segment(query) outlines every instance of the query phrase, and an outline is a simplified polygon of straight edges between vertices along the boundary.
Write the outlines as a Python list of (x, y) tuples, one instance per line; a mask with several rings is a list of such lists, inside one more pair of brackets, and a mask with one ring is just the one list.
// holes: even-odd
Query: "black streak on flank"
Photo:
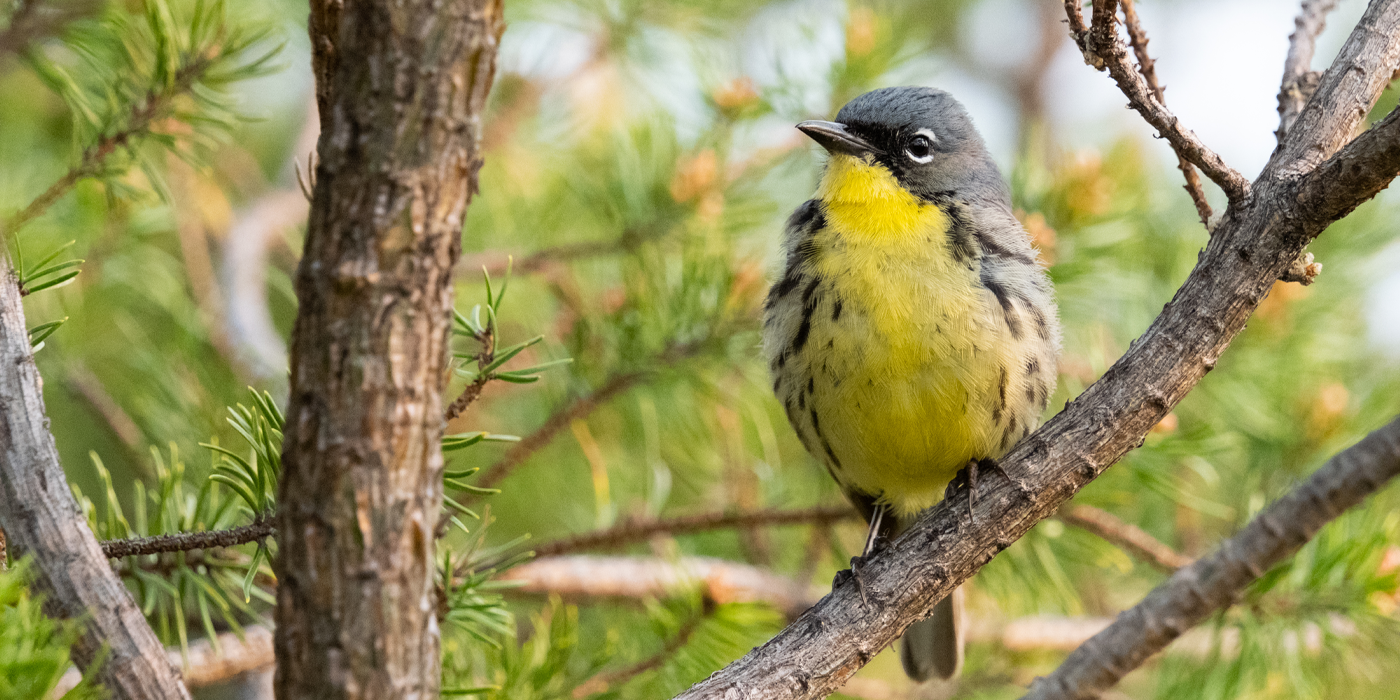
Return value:
[(777, 284), (772, 287), (765, 303), (765, 310), (769, 310), (782, 298), (793, 291), (804, 280), (803, 276), (790, 269), (787, 275)]
[(1035, 376), (1039, 371), (1039, 363), (1037, 359), (1033, 358), (1027, 362), (1026, 370), (1028, 376)]
[(1011, 440), (1016, 433), (1018, 421), (1014, 415), (1010, 419), (1006, 430), (1003, 434), (1001, 442), (1001, 447), (1004, 449), (1008, 447)]
[(807, 340), (810, 333), (811, 325), (811, 321), (810, 314), (805, 315), (793, 340), (792, 347), (792, 352), (800, 352)]
[(815, 305), (820, 278), (814, 278), (807, 288), (803, 291), (803, 317), (792, 344), (792, 352), (800, 352), (807, 342), (810, 332), (812, 315), (815, 309)]
[(838, 321), (843, 309), (843, 303), (841, 297), (836, 295), (833, 305), (832, 320), (833, 322)]
[(1030, 307), (1034, 322), (1036, 326), (1038, 335), (1041, 339), (1046, 341), (1050, 340), (1050, 332), (1047, 320), (1042, 310), (1032, 304)]
[(987, 232), (979, 230), (974, 233), (977, 243), (987, 256), (1004, 258), (1028, 265), (1034, 264), (1035, 260), (1031, 255), (1015, 252), (1001, 245)]
[(812, 306), (812, 300), (819, 286), (821, 279), (815, 276), (802, 294), (802, 300), (804, 307), (808, 307)]
[(977, 256), (977, 250), (974, 243), (972, 227), (961, 207), (949, 202), (942, 207), (951, 220), (947, 234), (949, 249), (956, 262), (963, 264), (968, 263)]
[(1008, 378), (1006, 368), (1002, 367), (1000, 372), (998, 389), (999, 397), (998, 403), (993, 412), (993, 419), (994, 423), (1000, 422), (1001, 417), (1006, 408), (1006, 395)]
[(827, 455), (831, 461), (832, 468), (837, 469), (841, 468), (840, 463), (833, 450), (828, 440), (822, 432), (820, 428), (818, 416), (814, 406), (809, 412), (814, 432)]
[(995, 296), (1003, 311), (1003, 317), (1011, 334), (1014, 339), (1019, 339), (1021, 335), (1020, 318), (1006, 289), (1003, 285), (984, 274), (982, 278), (982, 284)]

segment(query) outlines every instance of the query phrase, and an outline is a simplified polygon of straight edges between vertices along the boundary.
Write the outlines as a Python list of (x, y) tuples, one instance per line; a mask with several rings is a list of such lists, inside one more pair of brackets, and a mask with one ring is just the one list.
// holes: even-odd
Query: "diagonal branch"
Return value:
[(1400, 64), (1400, 43), (1396, 36), (1400, 23), (1400, 3), (1393, 0), (1373, 0), (1347, 39), (1333, 64), (1321, 76), (1318, 87), (1280, 143), (1271, 161), (1286, 165), (1283, 173), (1291, 175), (1305, 173), (1330, 157), (1346, 144), (1368, 116), (1382, 90), (1389, 84), (1396, 66)]
[(1330, 460), (1296, 489), (1261, 513), (1239, 534), (1225, 542), (1214, 554), (1186, 567), (1070, 655), (1052, 675), (1036, 681), (1025, 698), (1035, 700), (1064, 700), (1095, 697), (1209, 615), (1232, 605), (1244, 588), (1293, 554), (1314, 537), (1322, 527), (1386, 485), (1400, 472), (1400, 419), (1396, 419)]
[[(1150, 429), (1210, 371), (1277, 279), (1327, 225), (1373, 195), (1393, 176), (1382, 169), (1392, 158), (1378, 141), (1388, 132), (1377, 129), (1338, 159), (1355, 155), (1377, 167), (1368, 172), (1328, 181), (1306, 175), (1333, 154), (1374, 104), (1400, 57), (1400, 0), (1374, 0), (1335, 64), (1321, 80), (1319, 90), (1245, 197), (1234, 197), (1189, 277), (1149, 328), (1111, 368), (1058, 415), (1000, 459), (1007, 478), (982, 479), (968, 517), (969, 494), (962, 490), (921, 516), (905, 534), (863, 562), (859, 579), (850, 577), (778, 636), (678, 697), (689, 699), (735, 697), (757, 700), (822, 697), (832, 692), (950, 592), (1142, 441)], [(1135, 70), (1119, 84), (1147, 88)], [(1146, 116), (1161, 117), (1148, 98)], [(1115, 36), (1119, 66), (1125, 52)], [(1347, 182), (1365, 186), (1359, 190), (1344, 190)], [(1076, 31), (1076, 41), (1093, 42)], [(1308, 207), (1307, 201), (1323, 202), (1326, 206)], [(1201, 166), (1214, 179), (1220, 172)]]
[[(495, 463), (483, 472), (476, 485), (482, 488), (490, 488), (501, 482), (538, 450), (546, 446), (566, 427), (576, 420), (586, 417), (599, 407), (645, 380), (654, 372), (651, 368), (646, 370), (618, 371), (610, 376), (596, 389), (571, 401), (554, 412), (542, 425), (511, 448)], [(699, 353), (707, 347), (703, 342), (670, 345), (653, 359), (659, 367), (668, 366)]]
[(7, 259), (0, 259), (0, 363), (6, 370), (0, 373), (0, 523), (14, 556), (33, 555), (34, 589), (42, 594), (44, 613), (59, 619), (81, 621), (81, 633), (72, 650), (76, 664), (85, 670), (105, 655), (105, 660), (96, 671), (98, 681), (120, 700), (188, 700), (189, 694), (166, 658), (157, 637), (105, 559), (68, 486), (48, 424), (39, 375), (31, 349), (21, 303), (19, 283)]
[(1130, 64), (1127, 50), (1117, 31), (1116, 20), (1117, 0), (1104, 0), (1094, 3), (1092, 25), (1085, 31), (1080, 0), (1066, 0), (1065, 4), (1073, 37), (1091, 66), (1108, 71), (1135, 110), (1168, 141), (1178, 155), (1198, 167), (1225, 192), (1231, 204), (1240, 201), (1249, 195), (1250, 184), (1241, 174), (1230, 167), (1191, 131), (1182, 126), (1179, 119), (1161, 103), (1142, 73)]
[[(1165, 106), (1165, 88), (1160, 85), (1155, 69), (1155, 62), (1147, 52), (1148, 38), (1136, 12), (1134, 0), (1120, 0), (1125, 27), (1141, 73), (1158, 101)], [(1210, 229), (1213, 213), (1204, 193), (1200, 178), (1194, 166), (1182, 155), (1178, 154), (1178, 167), (1181, 171), (1186, 182), (1184, 188), (1191, 198), (1203, 225)]]
[(1320, 74), (1311, 70), (1317, 39), (1325, 27), (1326, 17), (1338, 5), (1338, 0), (1303, 0), (1299, 13), (1295, 20), (1295, 31), (1290, 37), (1289, 49), (1285, 61), (1278, 99), (1279, 127), (1274, 134), (1280, 143), (1315, 90)]
[(1192, 563), (1193, 559), (1179, 553), (1133, 524), (1125, 522), (1108, 512), (1089, 506), (1075, 506), (1057, 516), (1064, 522), (1088, 531), (1166, 573), (1172, 573)]

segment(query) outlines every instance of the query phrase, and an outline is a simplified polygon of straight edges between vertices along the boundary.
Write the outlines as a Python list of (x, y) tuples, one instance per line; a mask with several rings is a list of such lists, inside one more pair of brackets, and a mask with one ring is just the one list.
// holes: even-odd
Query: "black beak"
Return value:
[(882, 150), (850, 132), (844, 124), (828, 121), (811, 120), (798, 123), (796, 127), (813, 139), (830, 153), (850, 155), (858, 157), (868, 154), (883, 154)]

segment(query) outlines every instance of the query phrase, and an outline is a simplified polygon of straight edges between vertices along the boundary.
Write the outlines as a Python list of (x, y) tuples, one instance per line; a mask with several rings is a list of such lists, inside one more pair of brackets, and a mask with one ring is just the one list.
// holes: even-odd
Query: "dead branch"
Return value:
[(223, 319), (227, 326), (226, 332), (240, 361), (254, 375), (265, 380), (282, 380), (287, 372), (287, 348), (274, 324), (268, 307), (266, 277), (267, 251), (276, 239), (288, 230), (305, 224), (309, 208), (307, 201), (296, 189), (280, 189), (263, 194), (239, 212), (223, 241), (223, 257), (219, 278), (225, 305)]
[(250, 524), (223, 530), (201, 531), (103, 541), (101, 545), (103, 553), (107, 558), (118, 559), (126, 557), (234, 546), (256, 541), (275, 535), (275, 529), (270, 520), (259, 519)]
[(821, 697), (838, 689), (847, 678), (982, 566), (1141, 442), (1147, 434), (1211, 369), (1273, 285), (1315, 236), (1394, 179), (1400, 163), (1400, 146), (1392, 136), (1396, 125), (1390, 117), (1337, 153), (1374, 104), (1400, 59), (1400, 0), (1374, 0), (1282, 144), (1251, 186), (1206, 150), (1149, 93), (1141, 74), (1126, 68), (1126, 51), (1111, 27), (1117, 3), (1095, 4), (1099, 38), (1084, 36), (1078, 1), (1066, 2), (1076, 42), (1087, 44), (1086, 60), (1102, 60), (1138, 110), (1232, 198), (1194, 270), (1150, 327), (1099, 380), (1000, 461), (1008, 477), (980, 480), (970, 520), (965, 491), (926, 512), (908, 532), (862, 564), (859, 579), (851, 577), (771, 641), (679, 696), (685, 699), (743, 697), (749, 700)]
[(1109, 542), (1166, 573), (1171, 573), (1191, 563), (1192, 559), (1179, 553), (1131, 523), (1125, 522), (1108, 512), (1089, 506), (1075, 506), (1058, 515), (1060, 520), (1090, 532)]
[(0, 522), (15, 556), (33, 555), (33, 588), (43, 596), (44, 613), (59, 619), (81, 621), (82, 633), (72, 649), (78, 667), (86, 668), (98, 658), (104, 657), (96, 678), (120, 700), (188, 700), (189, 694), (164, 655), (162, 646), (122, 583), (108, 565), (69, 488), (48, 423), (39, 374), (32, 355), (17, 278), (7, 258), (0, 265), (0, 366), (7, 368), (0, 373)]
[(498, 580), (517, 583), (518, 587), (510, 589), (517, 592), (555, 594), (568, 598), (612, 598), (635, 599), (660, 598), (699, 588), (703, 595), (719, 604), (738, 602), (763, 602), (794, 619), (821, 596), (816, 590), (768, 570), (739, 563), (705, 557), (683, 557), (674, 561), (646, 558), (574, 555), (540, 559), (512, 568), (500, 576)]
[[(738, 513), (720, 511), (652, 520), (622, 522), (614, 527), (565, 537), (522, 548), (521, 551), (531, 551), (537, 558), (547, 558), (584, 551), (613, 549), (648, 540), (658, 535), (674, 536), (718, 529), (809, 524), (824, 526), (839, 520), (859, 518), (858, 513), (847, 504), (796, 509), (768, 509)], [(502, 555), (488, 562), (477, 565), (476, 569), (490, 569), (513, 557), (514, 553)]]
[(1101, 70), (1107, 70), (1136, 111), (1170, 143), (1177, 154), (1198, 167), (1225, 192), (1231, 204), (1240, 201), (1249, 194), (1250, 184), (1242, 175), (1230, 167), (1192, 132), (1181, 125), (1179, 119), (1160, 102), (1142, 74), (1130, 64), (1127, 51), (1117, 31), (1117, 0), (1105, 0), (1094, 3), (1091, 27), (1085, 31), (1079, 0), (1067, 0), (1065, 4), (1069, 14), (1071, 30), (1088, 63)]
[[(1141, 73), (1156, 99), (1165, 106), (1165, 88), (1160, 85), (1155, 69), (1155, 62), (1147, 52), (1148, 37), (1136, 13), (1134, 0), (1120, 0), (1125, 27)], [(1197, 171), (1186, 158), (1178, 154), (1178, 166), (1186, 182), (1184, 188), (1191, 198), (1203, 225), (1209, 229), (1213, 212), (1207, 200)]]
[[(194, 640), (188, 644), (188, 653), (183, 655), (178, 646), (164, 650), (172, 665), (181, 667), (186, 685), (195, 688), (226, 682), (242, 674), (269, 670), (274, 666), (273, 633), (266, 625), (250, 625), (243, 628), (243, 639), (231, 632), (219, 634), (215, 643), (205, 639)], [(71, 668), (61, 679), (49, 697), (56, 699), (77, 685), (82, 675)]]
[(1336, 7), (1338, 0), (1303, 0), (1299, 13), (1295, 20), (1295, 31), (1289, 38), (1289, 48), (1287, 53), (1278, 98), (1279, 127), (1274, 134), (1280, 143), (1316, 88), (1320, 73), (1310, 70), (1317, 39), (1324, 29), (1327, 15)]
[(1233, 604), (1244, 588), (1303, 547), (1322, 527), (1386, 485), (1400, 470), (1400, 419), (1396, 419), (1333, 458), (1296, 489), (1259, 514), (1240, 534), (1224, 542), (1217, 552), (1182, 570), (1069, 656), (1053, 674), (1034, 683), (1026, 698), (1042, 700), (1093, 698), (1210, 615)]

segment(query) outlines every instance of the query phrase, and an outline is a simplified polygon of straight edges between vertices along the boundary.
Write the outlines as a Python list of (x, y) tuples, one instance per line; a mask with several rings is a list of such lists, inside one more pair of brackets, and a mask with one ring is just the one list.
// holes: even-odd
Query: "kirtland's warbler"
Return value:
[[(830, 152), (814, 198), (801, 205), (788, 221), (784, 244), (786, 267), (765, 303), (764, 343), (777, 395), (805, 448), (822, 462), (871, 526), (865, 554), (881, 539), (896, 536), (921, 511), (941, 500), (947, 486), (963, 468), (1000, 457), (1036, 426), (1055, 385), (1061, 335), (1051, 285), (1027, 233), (1013, 215), (1009, 189), (962, 105), (944, 91), (917, 86), (870, 91), (842, 107), (834, 122), (808, 120), (796, 126)], [(916, 680), (957, 675), (962, 659), (960, 595), (956, 591), (906, 632), (900, 654), (907, 673)]]

